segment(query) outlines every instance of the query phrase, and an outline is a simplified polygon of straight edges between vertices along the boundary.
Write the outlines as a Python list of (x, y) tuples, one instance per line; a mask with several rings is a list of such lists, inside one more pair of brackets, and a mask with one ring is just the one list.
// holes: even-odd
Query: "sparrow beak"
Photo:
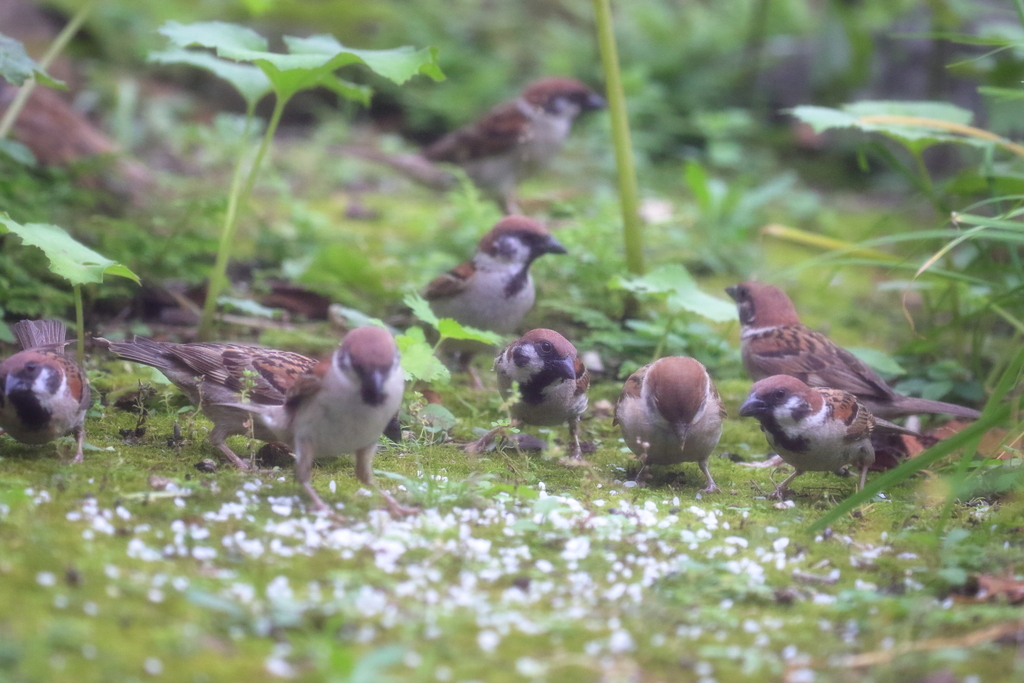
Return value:
[(595, 110), (604, 109), (607, 105), (606, 99), (595, 93), (591, 93), (588, 97), (585, 103), (585, 108), (588, 109)]
[(562, 376), (567, 379), (574, 380), (576, 379), (575, 361), (569, 358), (563, 358), (558, 363), (559, 368), (565, 373)]
[(740, 407), (739, 414), (742, 417), (752, 417), (760, 419), (768, 415), (771, 410), (770, 406), (760, 398), (755, 396), (749, 396), (746, 400)]
[(566, 248), (557, 240), (554, 237), (550, 236), (540, 245), (539, 253), (562, 254), (567, 254), (568, 252)]
[(371, 406), (378, 406), (382, 404), (386, 398), (383, 388), (387, 377), (387, 371), (380, 369), (373, 369), (366, 373), (360, 373), (361, 377), (361, 395), (364, 402)]
[(738, 301), (738, 289), (736, 285), (725, 287), (725, 291), (734, 301)]

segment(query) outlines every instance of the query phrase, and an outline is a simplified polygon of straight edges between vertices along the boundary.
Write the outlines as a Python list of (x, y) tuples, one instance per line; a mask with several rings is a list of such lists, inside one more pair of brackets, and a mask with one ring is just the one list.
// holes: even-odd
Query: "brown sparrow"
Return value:
[(697, 462), (706, 479), (706, 486), (702, 491), (707, 493), (720, 492), (708, 470), (708, 461), (721, 436), (723, 420), (726, 414), (717, 391), (703, 365), (690, 357), (666, 357), (640, 368), (627, 379), (615, 409), (614, 423), (620, 426), (626, 445), (644, 462), (636, 481), (641, 481), (641, 475), (650, 465), (668, 465), (683, 462)]
[(83, 462), (84, 423), (85, 415), (90, 403), (90, 386), (85, 372), (75, 361), (64, 353), (66, 330), (64, 324), (52, 319), (35, 321), (23, 321), (13, 324), (12, 330), (24, 350), (13, 355), (0, 364), (0, 428), (21, 443), (36, 445), (46, 443), (71, 432), (77, 441), (77, 449), (72, 462)]
[[(313, 369), (318, 361), (296, 353), (230, 343), (191, 343), (183, 344), (157, 341), (136, 337), (133, 341), (115, 342), (97, 337), (118, 358), (157, 368), (197, 406), (215, 425), (208, 438), (234, 466), (240, 469), (249, 469), (248, 464), (233, 452), (225, 442), (228, 436), (249, 434), (250, 412), (225, 405), (240, 402), (243, 390), (251, 403), (263, 405), (282, 405), (287, 392), (299, 377)], [(277, 441), (276, 435), (257, 420), (252, 432), (254, 437), (263, 441)]]
[[(575, 347), (559, 333), (543, 328), (532, 330), (505, 348), (495, 359), (494, 368), (497, 372), (499, 392), (504, 400), (512, 396), (514, 383), (518, 386), (518, 400), (509, 410), (514, 421), (537, 426), (548, 426), (569, 423), (569, 455), (576, 460), (581, 459), (578, 428), (580, 417), (587, 407), (587, 393), (590, 381), (585, 365), (578, 357)], [(487, 447), (497, 430), (492, 430), (466, 448), (471, 452), (479, 452)]]
[[(508, 216), (497, 223), (481, 239), (473, 259), (432, 280), (422, 293), (434, 313), (442, 318), (451, 318), (464, 325), (501, 334), (511, 334), (534, 304), (535, 290), (529, 268), (535, 259), (545, 254), (566, 254), (566, 250), (540, 222), (523, 216)], [(460, 365), (467, 369), (472, 353), (484, 347), (478, 342), (457, 342), (445, 348), (460, 355)]]
[[(404, 389), (404, 375), (397, 346), (391, 334), (383, 327), (365, 326), (349, 331), (328, 360), (321, 361), (309, 372), (300, 376), (289, 388), (283, 405), (233, 403), (228, 407), (249, 411), (281, 441), (292, 447), (296, 457), (295, 476), (318, 511), (329, 508), (310, 484), (313, 461), (317, 459), (332, 458), (344, 453), (355, 453), (356, 476), (365, 485), (374, 486), (372, 462), (380, 437), (399, 410)], [(378, 488), (394, 514), (407, 514), (414, 511), (400, 505), (386, 492)]]
[(896, 392), (875, 372), (851, 353), (838, 346), (827, 337), (801, 324), (791, 300), (778, 287), (758, 282), (745, 282), (725, 289), (737, 303), (741, 325), (742, 361), (751, 379), (755, 381), (774, 375), (790, 375), (814, 387), (829, 387), (853, 393), (875, 416), (892, 419), (920, 413), (940, 413), (969, 418), (979, 418), (979, 411), (953, 404), (920, 398), (907, 397)]
[(515, 198), (516, 184), (547, 166), (560, 149), (570, 132), (575, 118), (582, 112), (604, 108), (605, 99), (586, 85), (575, 79), (552, 77), (531, 82), (516, 100), (498, 105), (476, 122), (455, 130), (425, 149), (422, 156), (433, 162), (448, 162), (462, 167), (475, 184), (498, 201), (506, 213), (519, 213)]
[(781, 500), (793, 479), (807, 471), (825, 471), (841, 473), (845, 465), (852, 464), (860, 470), (858, 490), (864, 486), (868, 469), (874, 461), (875, 453), (871, 438), (872, 430), (877, 429), (915, 435), (916, 433), (873, 416), (853, 394), (837, 389), (810, 387), (799, 379), (785, 375), (776, 375), (758, 381), (752, 387), (749, 395), (740, 408), (740, 417), (757, 417), (768, 442), (784, 461), (795, 468), (795, 472), (781, 483), (770, 497)]

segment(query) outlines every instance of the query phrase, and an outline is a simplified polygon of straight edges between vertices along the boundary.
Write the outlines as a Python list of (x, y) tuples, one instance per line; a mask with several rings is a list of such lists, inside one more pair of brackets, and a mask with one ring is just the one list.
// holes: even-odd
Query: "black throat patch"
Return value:
[(807, 437), (789, 437), (778, 423), (773, 413), (770, 413), (762, 419), (761, 423), (764, 430), (772, 435), (776, 447), (779, 447), (791, 452), (798, 453), (805, 451), (809, 444)]
[(35, 393), (30, 391), (15, 391), (8, 395), (8, 399), (14, 407), (19, 420), (24, 428), (29, 431), (39, 431), (44, 430), (51, 418), (51, 411), (43, 407)]
[(504, 290), (505, 295), (510, 298), (516, 296), (522, 291), (526, 284), (529, 276), (529, 269), (532, 261), (527, 261), (513, 276), (506, 284)]
[(563, 361), (545, 361), (544, 368), (527, 382), (519, 385), (520, 392), (523, 402), (532, 405), (538, 405), (544, 401), (543, 389), (559, 381), (576, 379), (574, 371), (571, 374)]

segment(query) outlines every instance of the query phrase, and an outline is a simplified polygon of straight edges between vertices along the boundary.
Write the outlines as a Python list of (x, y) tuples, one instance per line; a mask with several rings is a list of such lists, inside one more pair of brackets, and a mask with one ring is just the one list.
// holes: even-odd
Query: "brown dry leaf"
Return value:
[(1014, 605), (1024, 603), (1024, 580), (1015, 579), (1012, 575), (1005, 576), (980, 575), (976, 578), (977, 589), (971, 596), (957, 596), (959, 602), (970, 603), (975, 603), (999, 601)]

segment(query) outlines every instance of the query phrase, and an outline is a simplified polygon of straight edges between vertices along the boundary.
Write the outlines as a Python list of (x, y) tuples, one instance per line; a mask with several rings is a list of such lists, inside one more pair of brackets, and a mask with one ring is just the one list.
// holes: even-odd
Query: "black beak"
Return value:
[(586, 109), (595, 110), (604, 109), (607, 105), (606, 99), (596, 93), (592, 93), (587, 97), (584, 108)]
[(554, 237), (548, 236), (545, 241), (540, 244), (539, 251), (540, 254), (548, 253), (553, 254), (567, 254), (568, 252), (566, 248), (557, 240)]
[(559, 363), (560, 368), (564, 371), (563, 378), (573, 380), (577, 379), (574, 360), (569, 358), (563, 358)]
[(768, 404), (758, 397), (754, 396), (749, 396), (740, 407), (739, 414), (742, 417), (752, 417), (760, 419), (770, 414), (771, 408)]
[(738, 286), (734, 285), (725, 288), (725, 292), (735, 301), (738, 301)]
[(373, 369), (366, 373), (360, 373), (361, 379), (361, 395), (364, 402), (369, 405), (373, 406), (377, 406), (382, 404), (386, 398), (383, 387), (387, 377), (387, 371), (380, 369)]

